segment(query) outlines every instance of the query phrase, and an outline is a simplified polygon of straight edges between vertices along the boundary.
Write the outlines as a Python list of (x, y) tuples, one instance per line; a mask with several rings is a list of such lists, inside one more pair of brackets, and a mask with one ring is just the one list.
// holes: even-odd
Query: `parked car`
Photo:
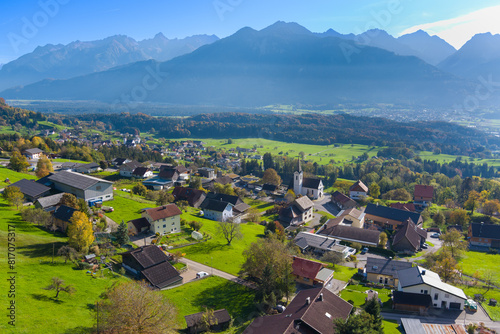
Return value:
[(423, 249), (428, 249), (428, 246), (425, 244), (424, 244), (420, 247)]
[(196, 278), (203, 278), (208, 276), (210, 275), (206, 272), (200, 271), (202, 272), (199, 272), (196, 274)]
[(439, 238), (440, 236), (440, 234), (438, 233), (434, 233), (430, 236), (433, 238)]
[(362, 247), (361, 254), (366, 254), (367, 253), (369, 249), (367, 247), (364, 247), (363, 249)]
[(102, 210), (106, 212), (113, 212), (114, 210), (114, 208), (110, 206), (102, 206)]

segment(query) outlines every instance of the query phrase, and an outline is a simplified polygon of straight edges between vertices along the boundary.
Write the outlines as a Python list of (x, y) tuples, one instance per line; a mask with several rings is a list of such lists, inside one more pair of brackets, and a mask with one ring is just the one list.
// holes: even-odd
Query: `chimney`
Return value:
[(424, 274), (425, 276), (426, 270), (422, 270), (421, 273), (422, 277)]
[(323, 293), (320, 293), (319, 298), (318, 300), (321, 301), (323, 301)]
[(311, 302), (311, 301), (310, 297), (307, 297), (306, 299), (306, 303), (308, 306)]

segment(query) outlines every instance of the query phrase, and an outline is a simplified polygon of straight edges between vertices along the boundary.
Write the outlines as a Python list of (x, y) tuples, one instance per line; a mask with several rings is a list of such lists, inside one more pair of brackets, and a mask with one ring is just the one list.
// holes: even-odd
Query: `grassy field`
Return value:
[[(101, 293), (105, 291), (114, 282), (127, 279), (120, 276), (115, 278), (108, 274), (103, 277), (92, 278), (83, 270), (75, 270), (72, 263), (64, 264), (63, 260), (57, 257), (52, 265), (51, 258), (53, 245), (56, 251), (66, 243), (66, 237), (49, 233), (38, 227), (22, 221), (18, 212), (6, 206), (4, 201), (0, 198), (0, 252), (2, 260), (0, 267), (2, 274), (0, 289), (8, 292), (7, 279), (7, 235), (8, 225), (15, 225), (16, 264), (15, 268), (16, 284), (16, 325), (15, 330), (4, 321), (0, 322), (0, 333), (78, 333), (94, 326), (95, 318), (92, 308)], [(75, 287), (76, 291), (73, 295), (61, 294), (58, 300), (53, 299), (55, 292), (42, 289), (50, 284), (51, 277), (58, 277)], [(1, 293), (0, 302), (4, 306), (8, 304), (7, 293)]]
[(264, 227), (257, 224), (241, 224), (241, 230), (243, 235), (242, 239), (233, 240), (232, 244), (228, 246), (226, 240), (221, 236), (217, 234), (217, 222), (199, 217), (193, 210), (183, 213), (181, 217), (187, 221), (200, 221), (204, 224), (199, 232), (205, 232), (213, 237), (209, 241), (186, 247), (179, 249), (186, 254), (186, 258), (212, 266), (218, 269), (237, 276), (244, 261), (243, 251), (249, 247), (251, 243), (256, 242), (264, 236)]
[(400, 326), (397, 321), (393, 320), (383, 320), (383, 326), (384, 334), (399, 334), (403, 333), (401, 329), (400, 330)]
[[(492, 299), (500, 300), (500, 291), (497, 289), (492, 289), (487, 292), (484, 296), (486, 300), (482, 305), (493, 321), (500, 321), (500, 306), (489, 306), (488, 303), (489, 299), (494, 298)], [(480, 287), (465, 287), (464, 285), (463, 289), (465, 293), (468, 297), (473, 298), (475, 294), (483, 294), (486, 290)]]
[(255, 295), (254, 291), (243, 286), (226, 280), (219, 277), (209, 277), (199, 281), (186, 284), (180, 287), (163, 291), (169, 300), (177, 306), (178, 313), (177, 320), (180, 329), (187, 327), (183, 316), (204, 311), (204, 306), (216, 310), (223, 308), (227, 309), (229, 313), (234, 320), (235, 327), (246, 327), (251, 319), (257, 315), (254, 301)]
[(7, 168), (2, 166), (0, 166), (0, 188), (3, 188), (8, 185), (5, 181), (8, 178), (12, 184), (13, 183), (16, 182), (22, 179), (36, 179), (36, 176), (32, 174), (26, 173), (20, 173)]
[(141, 214), (140, 210), (144, 208), (152, 208), (157, 206), (154, 202), (148, 201), (136, 195), (131, 198), (129, 193), (118, 190), (114, 191), (114, 200), (105, 202), (105, 205), (114, 207), (114, 211), (106, 214), (108, 217), (118, 223), (122, 221), (126, 222), (133, 219), (140, 218)]
[(377, 291), (382, 302), (382, 303), (386, 303), (392, 299), (389, 296), (391, 290), (387, 289), (372, 288), (363, 286), (364, 285), (350, 285), (345, 288), (341, 293), (341, 297), (346, 301), (350, 300), (354, 301), (354, 306), (359, 307), (364, 305), (366, 296), (367, 296), (366, 291), (373, 290)]
[(336, 265), (334, 269), (334, 273), (333, 278), (343, 281), (348, 282), (350, 278), (351, 279), (353, 275), (357, 273), (357, 269), (339, 265)]
[(267, 202), (255, 199), (247, 198), (245, 198), (244, 201), (247, 204), (255, 208), (260, 212), (265, 212), (265, 211), (274, 207), (274, 204), (272, 203)]
[(496, 254), (490, 254), (479, 252), (467, 251), (459, 263), (464, 273), (471, 276), (478, 270), (482, 275), (487, 271), (491, 271), (494, 277), (494, 281), (497, 286), (500, 286), (500, 267), (499, 263), (500, 259), (500, 255)]

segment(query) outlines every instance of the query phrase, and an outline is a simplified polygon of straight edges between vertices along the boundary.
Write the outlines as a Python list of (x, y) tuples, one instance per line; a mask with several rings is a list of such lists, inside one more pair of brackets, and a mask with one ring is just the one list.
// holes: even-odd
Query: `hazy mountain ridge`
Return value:
[[(233, 35), (197, 49), (193, 52), (162, 63), (151, 61), (135, 63), (106, 71), (66, 80), (48, 80), (22, 88), (6, 90), (1, 94), (7, 98), (40, 99), (71, 99), (116, 102), (129, 108), (131, 104), (128, 100), (135, 90), (141, 87), (144, 79), (154, 69), (160, 78), (158, 87), (146, 92), (145, 96), (140, 97), (140, 101), (186, 104), (199, 104), (239, 106), (261, 106), (273, 104), (287, 104), (302, 103), (314, 105), (349, 102), (370, 103), (450, 104), (467, 93), (467, 84), (413, 56), (403, 57), (382, 49), (368, 46), (361, 47), (353, 41), (334, 37), (320, 37), (297, 24), (279, 22), (260, 31), (249, 28), (243, 28)], [(358, 49), (357, 53), (346, 57), (345, 46)]]
[(191, 52), (200, 46), (219, 40), (216, 36), (200, 35), (188, 37), (181, 39), (167, 39), (161, 32), (152, 39), (148, 39), (138, 42), (132, 38), (122, 35), (111, 36), (102, 40), (85, 42), (77, 41), (64, 45), (60, 44), (56, 45), (50, 44), (37, 48), (32, 52), (4, 65), (0, 70), (0, 90), (21, 85), (26, 85), (46, 79), (65, 79), (106, 70), (118, 66), (149, 59), (155, 59), (163, 61)]

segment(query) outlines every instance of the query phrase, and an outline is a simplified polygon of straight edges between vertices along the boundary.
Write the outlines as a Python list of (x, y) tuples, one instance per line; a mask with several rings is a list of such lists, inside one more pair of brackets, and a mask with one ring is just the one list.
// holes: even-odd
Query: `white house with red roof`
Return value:
[(351, 199), (358, 200), (368, 196), (368, 187), (360, 180), (357, 181), (357, 182), (352, 185), (349, 189), (349, 195)]
[(417, 206), (424, 207), (424, 208), (431, 205), (434, 193), (434, 189), (432, 186), (424, 185), (415, 185), (414, 194), (414, 204)]
[(151, 232), (163, 234), (177, 233), (181, 232), (180, 217), (182, 213), (180, 209), (174, 204), (170, 204), (162, 206), (145, 210), (141, 216), (149, 221)]

